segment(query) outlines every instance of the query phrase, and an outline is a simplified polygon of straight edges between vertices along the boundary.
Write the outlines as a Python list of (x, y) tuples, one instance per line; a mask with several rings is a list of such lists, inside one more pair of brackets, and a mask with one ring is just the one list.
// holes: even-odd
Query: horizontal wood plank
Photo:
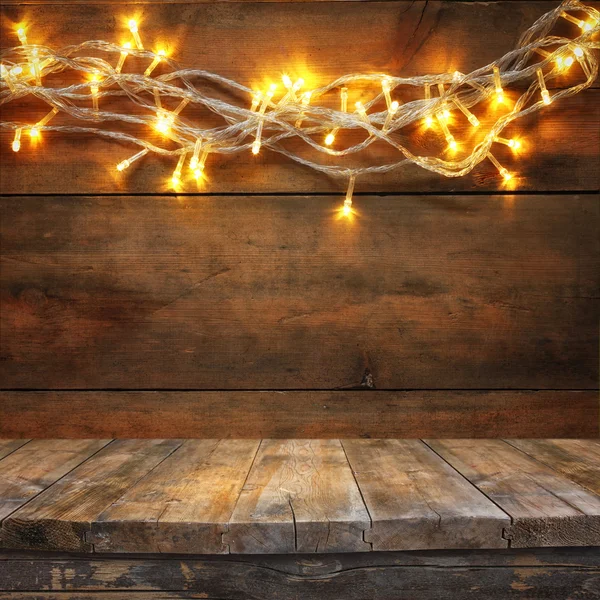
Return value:
[(92, 547), (86, 538), (92, 521), (180, 445), (180, 440), (120, 440), (114, 441), (51, 487), (5, 519), (0, 530), (0, 547), (72, 551), (91, 551)]
[(109, 443), (110, 440), (33, 440), (0, 462), (0, 521), (18, 509)]
[(230, 553), (260, 554), (279, 553), (357, 552), (372, 550), (364, 540), (364, 533), (371, 525), (369, 516), (339, 440), (263, 440), (231, 518), (227, 532), (223, 536), (223, 543), (228, 544)]
[(536, 195), (521, 197), (480, 196), (360, 198), (360, 217), (350, 221), (337, 219), (337, 197), (215, 197), (205, 198), (133, 197), (2, 197), (1, 352), (0, 379), (8, 389), (328, 389), (359, 385), (367, 368), (377, 389), (596, 389), (598, 385), (597, 303), (600, 273), (600, 206), (597, 195)]
[(508, 544), (501, 534), (510, 523), (509, 517), (419, 440), (380, 440), (344, 440), (343, 445), (373, 524), (365, 536), (365, 541), (372, 543), (374, 551), (467, 548), (506, 548)]
[[(24, 439), (0, 439), (0, 459), (4, 458), (25, 444), (30, 440)], [(0, 418), (0, 427), (4, 424), (4, 420)]]
[(575, 439), (565, 440), (524, 440), (507, 440), (510, 444), (550, 467), (564, 474), (571, 479), (600, 496), (600, 440), (579, 440)]
[(600, 497), (588, 491), (557, 471), (537, 461), (501, 440), (427, 440), (427, 444), (508, 514), (512, 517), (512, 525), (506, 529), (506, 537), (514, 548), (549, 546), (600, 546)]
[(501, 551), (401, 552), (271, 556), (189, 557), (164, 556), (134, 557), (89, 557), (29, 555), (21, 557), (0, 555), (0, 581), (6, 581), (14, 592), (8, 596), (11, 600), (73, 600), (110, 600), (190, 597), (218, 600), (263, 600), (268, 597), (283, 600), (365, 600), (376, 590), (378, 600), (473, 600), (484, 597), (488, 600), (509, 600), (517, 598), (542, 598), (546, 600), (561, 600), (570, 597), (594, 600), (596, 580), (600, 574), (598, 549), (576, 548), (559, 551), (546, 549)]
[[(118, 41), (127, 33), (124, 18), (134, 13), (140, 18), (142, 35), (148, 43), (171, 42), (176, 58), (184, 65), (197, 65), (248, 85), (260, 85), (265, 77), (277, 77), (284, 71), (303, 77), (313, 88), (347, 73), (359, 71), (396, 73), (407, 76), (458, 70), (468, 72), (491, 62), (513, 48), (521, 34), (541, 15), (557, 6), (555, 2), (500, 2), (480, 3), (419, 1), (415, 2), (272, 3), (146, 4), (120, 5), (117, 13), (103, 4), (81, 4), (76, 11), (68, 4), (28, 6), (26, 18), (31, 24), (30, 40), (59, 46), (100, 38)], [(403, 192), (547, 190), (574, 191), (598, 189), (600, 142), (595, 134), (600, 120), (600, 90), (590, 90), (525, 119), (510, 130), (510, 135), (524, 135), (526, 151), (517, 162), (508, 149), (498, 148), (498, 157), (518, 174), (509, 189), (488, 160), (467, 177), (447, 179), (412, 166), (384, 175), (365, 176), (357, 181), (357, 192)], [(0, 193), (113, 193), (121, 191), (151, 193), (168, 191), (174, 161), (155, 156), (146, 158), (123, 178), (116, 178), (115, 164), (134, 153), (133, 149), (92, 136), (48, 133), (38, 148), (23, 142), (20, 153), (4, 152)], [(258, 159), (249, 153), (211, 158), (207, 167), (209, 183), (204, 191), (212, 193), (343, 192), (346, 182), (319, 175), (271, 151)], [(26, 98), (3, 108), (3, 119), (27, 124), (44, 114), (44, 104)], [(415, 130), (405, 140), (413, 152), (424, 153), (438, 137)], [(397, 160), (397, 152), (383, 143), (371, 146), (365, 160), (387, 163)], [(2, 10), (6, 23), (18, 22), (23, 16), (21, 8), (5, 5)], [(200, 123), (207, 118), (206, 111), (189, 107), (183, 116)], [(455, 134), (459, 140), (470, 134), (468, 121), (458, 120)], [(573, 36), (575, 26), (563, 21), (557, 33)], [(12, 132), (1, 131), (0, 147), (9, 148)], [(344, 52), (337, 40), (354, 40), (352, 52)], [(576, 71), (558, 85), (573, 85)], [(2, 45), (12, 45), (13, 35), (4, 35)], [(305, 152), (305, 145), (292, 142), (290, 147)], [(357, 91), (365, 101), (372, 92)]]
[(98, 437), (125, 438), (212, 438), (405, 438), (430, 437), (434, 438), (535, 437), (571, 438), (600, 436), (600, 410), (597, 392), (593, 391), (389, 391), (364, 389), (360, 390), (319, 391), (131, 392), (92, 391), (86, 392), (0, 392), (0, 435), (42, 438), (54, 437), (73, 438)]
[(106, 510), (92, 523), (89, 538), (96, 552), (166, 552), (194, 554), (220, 554), (228, 550), (222, 539), (259, 445), (259, 440), (210, 440), (188, 440), (174, 453)]

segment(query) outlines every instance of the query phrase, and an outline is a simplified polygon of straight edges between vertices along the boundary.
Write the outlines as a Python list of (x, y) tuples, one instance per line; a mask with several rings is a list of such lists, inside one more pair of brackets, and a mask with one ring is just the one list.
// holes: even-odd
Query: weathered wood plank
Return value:
[(168, 438), (176, 436), (187, 438), (368, 438), (400, 438), (431, 437), (435, 438), (532, 437), (599, 437), (600, 411), (595, 391), (398, 391), (365, 390), (318, 391), (132, 392), (0, 392), (0, 435), (15, 436), (76, 438), (83, 437), (144, 438)]
[(36, 496), (109, 443), (110, 440), (33, 440), (0, 462), (0, 521), (22, 506), (32, 498)]
[(561, 474), (535, 460), (501, 440), (428, 440), (427, 444), (513, 518), (513, 523), (506, 531), (506, 536), (511, 542), (511, 547), (570, 546), (600, 546), (600, 497), (589, 492)]
[(570, 479), (595, 493), (600, 495), (600, 440), (579, 440), (575, 439), (565, 440), (550, 439), (546, 440), (518, 440), (514, 439), (507, 442), (550, 467), (564, 474)]
[(38, 598), (46, 600), (106, 598), (112, 600), (152, 598), (187, 597), (236, 600), (263, 600), (267, 598), (282, 600), (362, 600), (372, 597), (375, 589), (379, 600), (461, 600), (468, 599), (505, 600), (515, 598), (527, 598), (564, 600), (571, 597), (585, 600), (597, 598), (596, 581), (600, 573), (598, 549), (555, 550), (474, 552), (389, 552), (304, 556), (196, 557), (154, 556), (142, 558), (116, 557), (103, 558), (30, 556), (16, 559), (0, 559), (0, 580), (11, 582), (12, 598), (20, 600)]
[(23, 507), (4, 520), (0, 532), (0, 547), (72, 551), (91, 551), (91, 544), (85, 539), (92, 521), (118, 499), (133, 485), (182, 444), (177, 440), (119, 440), (111, 443), (50, 488), (36, 497)]
[[(27, 439), (0, 439), (0, 460), (12, 453), (16, 450), (31, 441)], [(4, 420), (4, 415), (2, 415), (2, 419), (0, 419), (0, 430), (5, 425)], [(0, 402), (0, 408), (2, 405)]]
[(370, 527), (370, 520), (339, 440), (263, 440), (230, 521), (229, 530), (223, 537), (223, 542), (229, 545), (230, 553), (281, 553), (351, 552), (370, 550), (370, 546), (362, 540), (364, 531)]
[[(264, 77), (277, 77), (284, 71), (302, 76), (313, 87), (355, 70), (411, 75), (459, 70), (466, 72), (490, 62), (513, 48), (522, 32), (548, 10), (556, 7), (556, 2), (502, 2), (480, 3), (420, 1), (416, 2), (332, 3), (243, 3), (186, 4), (135, 4), (119, 6), (118, 16), (104, 4), (81, 4), (76, 11), (68, 4), (28, 6), (27, 17), (32, 24), (30, 38), (61, 46), (89, 39), (121, 40), (126, 32), (124, 17), (137, 13), (142, 23), (142, 35), (149, 45), (156, 40), (171, 41), (182, 64), (200, 66), (249, 85), (260, 85)], [(24, 142), (19, 153), (4, 152), (0, 186), (1, 193), (113, 193), (124, 189), (138, 193), (166, 192), (174, 166), (172, 161), (149, 156), (123, 180), (114, 177), (116, 162), (134, 153), (132, 149), (89, 136), (47, 133), (41, 146), (34, 149)], [(509, 133), (525, 136), (527, 152), (516, 165), (511, 152), (498, 149), (499, 157), (520, 174), (515, 184), (519, 190), (598, 190), (600, 142), (596, 133), (600, 117), (599, 90), (585, 92), (524, 120)], [(346, 182), (333, 180), (304, 168), (286, 158), (269, 152), (257, 160), (251, 153), (233, 157), (212, 157), (207, 167), (210, 183), (207, 191), (215, 193), (294, 192), (342, 192)], [(361, 178), (357, 184), (357, 192), (401, 191), (507, 191), (506, 185), (488, 160), (469, 177), (446, 179), (416, 167)], [(32, 109), (28, 99), (3, 107), (4, 119), (29, 123), (45, 111), (41, 102)], [(396, 151), (382, 143), (370, 148), (367, 159), (389, 163), (397, 157)], [(409, 136), (413, 152), (431, 152), (431, 137), (414, 130)], [(20, 7), (2, 6), (6, 23), (18, 22), (24, 15)], [(184, 116), (201, 122), (208, 117), (206, 111), (187, 108)], [(340, 51), (338, 40), (355, 39), (352, 52)], [(455, 132), (459, 140), (469, 131), (469, 123), (461, 121)], [(12, 132), (0, 133), (0, 147), (9, 149)], [(562, 34), (572, 35), (574, 26), (564, 21)], [(1, 44), (12, 45), (14, 37), (6, 34)]]
[(337, 197), (222, 197), (173, 199), (168, 197), (2, 197), (1, 323), (2, 327), (0, 377), (7, 388), (108, 389), (329, 389), (359, 384), (368, 367), (378, 389), (454, 388), (459, 389), (596, 389), (598, 369), (597, 297), (600, 277), (599, 205), (597, 196), (429, 197), (359, 198), (359, 220), (336, 220)]
[(92, 524), (90, 538), (96, 552), (148, 552), (202, 553), (215, 554), (228, 552), (222, 538), (259, 445), (258, 440), (188, 440), (158, 467), (100, 515)]
[(372, 521), (372, 528), (365, 533), (365, 541), (372, 543), (374, 550), (404, 550), (468, 548), (505, 548), (509, 544), (502, 536), (504, 528), (510, 525), (509, 517), (419, 440), (380, 440), (343, 440), (342, 442)]

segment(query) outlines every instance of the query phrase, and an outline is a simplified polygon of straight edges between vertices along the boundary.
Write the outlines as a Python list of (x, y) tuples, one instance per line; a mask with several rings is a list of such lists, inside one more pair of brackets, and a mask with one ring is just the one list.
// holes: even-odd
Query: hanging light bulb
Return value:
[(393, 101), (390, 106), (382, 130), (384, 133), (387, 132), (392, 121), (394, 116), (398, 110), (399, 106), (399, 102)]
[(541, 96), (544, 104), (549, 105), (552, 101), (550, 97), (549, 93), (546, 87), (544, 78), (543, 73), (541, 68), (537, 68), (536, 71), (541, 91)]
[(480, 123), (476, 116), (460, 101), (458, 97), (454, 97), (453, 101), (456, 105), (467, 118), (471, 125), (475, 127), (479, 127)]
[(126, 58), (128, 56), (128, 52), (131, 48), (132, 46), (130, 42), (126, 42), (128, 43), (123, 44), (122, 51), (121, 49), (119, 60), (115, 69), (116, 72), (119, 73), (121, 72)]
[(135, 19), (130, 19), (128, 23), (129, 29), (132, 34), (138, 50), (143, 50), (144, 48), (139, 34), (138, 25)]
[[(313, 93), (309, 91), (302, 93), (301, 103), (303, 107), (308, 105), (310, 102), (312, 94)], [(301, 111), (298, 119), (295, 124), (295, 127), (298, 128), (301, 126), (303, 119), (304, 113), (302, 112)]]
[[(340, 112), (347, 112), (347, 108), (348, 92), (347, 87), (342, 87), (340, 90), (340, 105), (341, 103)], [(336, 127), (327, 134), (325, 141), (325, 145), (330, 146), (334, 143), (335, 139), (340, 127)]]
[(509, 147), (514, 151), (518, 151), (521, 147), (522, 145), (520, 141), (516, 139), (509, 139), (501, 137), (496, 137), (495, 136), (494, 141), (505, 145)]
[(443, 132), (448, 145), (449, 149), (453, 151), (457, 149), (457, 143), (454, 137), (449, 130), (444, 119), (443, 115), (440, 114), (436, 115), (439, 124)]
[(342, 209), (343, 215), (346, 216), (350, 216), (352, 212), (352, 200), (355, 183), (355, 174), (350, 175), (347, 191), (346, 195)]
[(17, 91), (12, 79), (11, 73), (9, 71), (5, 66), (5, 65), (0, 63), (0, 74), (2, 78), (6, 83), (10, 91), (13, 93)]
[(505, 181), (512, 179), (512, 174), (498, 162), (498, 161), (491, 153), (487, 153), (487, 158), (492, 162), (499, 172), (502, 177), (503, 177)]
[(39, 138), (39, 130), (43, 127), (60, 111), (55, 107), (46, 115), (31, 128), (29, 132), (30, 137), (35, 138)]
[(260, 152), (262, 134), (264, 122), (263, 116), (265, 112), (267, 107), (274, 95), (277, 87), (276, 84), (271, 84), (270, 88), (264, 96), (258, 113), (260, 116), (258, 123), (254, 142), (252, 144), (252, 153), (256, 155)]
[(385, 77), (382, 81), (381, 86), (382, 84), (382, 89), (385, 97), (387, 109), (389, 110), (392, 104), (391, 93), (390, 94), (391, 86), (391, 81), (389, 77)]
[(202, 139), (198, 136), (195, 143), (192, 157), (190, 160), (190, 165), (189, 165), (191, 170), (195, 170), (198, 164), (198, 159), (199, 155), (202, 145)]
[(15, 133), (14, 138), (12, 144), (12, 150), (17, 153), (20, 149), (20, 142), (22, 130), (20, 127), (15, 130)]
[(174, 188), (177, 188), (181, 183), (181, 175), (183, 166), (186, 156), (186, 151), (180, 154), (178, 162), (171, 179), (171, 183)]
[(504, 103), (504, 92), (501, 83), (500, 71), (497, 65), (493, 65), (493, 75), (495, 87), (496, 97), (498, 103)]
[[(444, 99), (442, 103), (442, 108), (440, 113), (444, 119), (449, 120), (451, 115), (450, 111), (448, 110), (446, 101)], [(438, 83), (438, 89), (440, 97), (443, 97), (445, 93), (445, 87), (443, 83)]]
[(150, 75), (166, 55), (165, 49), (160, 49), (155, 55), (154, 59), (144, 72), (144, 76), (149, 77)]
[(90, 81), (90, 90), (92, 98), (93, 105), (93, 109), (96, 114), (99, 110), (98, 98), (99, 88), (98, 84), (99, 80), (98, 75), (93, 75)]
[(126, 169), (137, 160), (146, 155), (150, 151), (147, 149), (143, 149), (128, 159), (124, 160), (117, 165), (117, 171), (121, 172)]

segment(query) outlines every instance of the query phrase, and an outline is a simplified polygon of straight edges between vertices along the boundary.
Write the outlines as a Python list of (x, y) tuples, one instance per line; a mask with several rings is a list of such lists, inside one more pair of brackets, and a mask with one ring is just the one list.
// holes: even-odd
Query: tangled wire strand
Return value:
[[(174, 60), (140, 48), (128, 48), (103, 41), (89, 41), (56, 51), (46, 46), (28, 44), (23, 34), (22, 45), (2, 51), (2, 86), (0, 90), (0, 105), (31, 95), (43, 100), (54, 109), (50, 116), (62, 112), (80, 121), (102, 124), (98, 126), (65, 126), (43, 122), (38, 125), (6, 121), (0, 122), (1, 127), (20, 133), (23, 129), (92, 134), (140, 147), (141, 152), (118, 165), (120, 171), (147, 152), (179, 158), (173, 181), (177, 184), (186, 155), (193, 153), (192, 168), (199, 164), (199, 151), (207, 153), (233, 154), (266, 147), (310, 168), (330, 175), (349, 178), (348, 206), (356, 177), (367, 174), (384, 173), (411, 163), (446, 177), (458, 177), (466, 174), (488, 157), (506, 177), (507, 173), (491, 154), (492, 144), (498, 141), (504, 128), (513, 122), (589, 87), (597, 77), (598, 61), (594, 52), (600, 44), (592, 39), (600, 27), (599, 12), (575, 0), (565, 0), (555, 9), (542, 16), (521, 37), (517, 47), (496, 61), (467, 74), (455, 72), (404, 78), (381, 74), (348, 74), (310, 92), (298, 95), (301, 82), (292, 85), (288, 78), (284, 96), (277, 101), (272, 91), (257, 92), (237, 82), (205, 70), (183, 68)], [(448, 108), (459, 108), (474, 126), (479, 122), (470, 109), (490, 99), (498, 98), (507, 86), (522, 87), (527, 86), (509, 111), (498, 117), (485, 136), (467, 155), (460, 158), (415, 155), (393, 135), (414, 123), (433, 119), (452, 148), (453, 138), (443, 117)], [(356, 82), (379, 87), (373, 99), (353, 111), (337, 110), (315, 104), (315, 100), (334, 89), (344, 89)], [(318, 160), (324, 155), (340, 158), (361, 152), (377, 141), (383, 141), (397, 150), (401, 158), (392, 163), (350, 167)], [(161, 106), (161, 98), (199, 105), (221, 117), (226, 124), (206, 129)], [(117, 130), (114, 124), (120, 122), (157, 128), (178, 145), (175, 149), (165, 149), (145, 139)], [(128, 55), (163, 63), (173, 70), (161, 75), (122, 73), (114, 58), (121, 57), (120, 66)], [(249, 95), (253, 100), (251, 107), (240, 106), (207, 94), (193, 85), (195, 80), (204, 80), (214, 86)], [(554, 91), (551, 98), (545, 86), (561, 74), (574, 59), (578, 61), (586, 80), (574, 86)], [(326, 134), (345, 130), (363, 130), (365, 139), (348, 147), (337, 150), (320, 141)], [(41, 79), (67, 70), (81, 73), (86, 81), (65, 87), (46, 87)], [(125, 97), (142, 109), (142, 115), (105, 110), (107, 99), (118, 96)], [(406, 86), (424, 88), (424, 98), (403, 103), (391, 102), (391, 94)], [(578, 24), (581, 33), (572, 39), (549, 34), (561, 17)], [(282, 142), (293, 137), (299, 138), (315, 152), (314, 158), (308, 159), (284, 147)], [(385, 98), (387, 110), (369, 113), (369, 109)], [(431, 97), (429, 89), (440, 89), (440, 96)], [(102, 58), (85, 55), (91, 52), (107, 56)], [(136, 29), (133, 38), (139, 40)]]

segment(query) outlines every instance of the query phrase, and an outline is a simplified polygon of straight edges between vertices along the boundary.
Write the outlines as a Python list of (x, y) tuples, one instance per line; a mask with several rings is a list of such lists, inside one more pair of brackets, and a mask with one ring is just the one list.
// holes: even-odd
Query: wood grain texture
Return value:
[[(99, 38), (118, 41), (126, 34), (125, 17), (135, 13), (142, 23), (141, 32), (147, 44), (169, 42), (183, 65), (198, 65), (251, 86), (262, 85), (265, 77), (277, 77), (283, 71), (302, 76), (312, 88), (354, 71), (394, 73), (406, 76), (458, 70), (468, 72), (491, 62), (513, 48), (521, 34), (541, 15), (557, 6), (555, 2), (498, 2), (482, 3), (421, 1), (413, 2), (358, 2), (290, 3), (124, 4), (113, 10), (105, 4), (54, 4), (28, 5), (27, 18), (36, 28), (30, 39), (58, 46)], [(120, 191), (151, 193), (167, 191), (174, 164), (160, 157), (147, 157), (123, 178), (116, 179), (115, 164), (133, 153), (132, 149), (89, 136), (47, 133), (41, 146), (33, 149), (25, 142), (19, 153), (4, 152), (0, 189), (1, 193), (112, 193)], [(495, 150), (501, 160), (520, 174), (514, 181), (517, 190), (598, 190), (600, 142), (596, 133), (600, 117), (599, 90), (588, 91), (525, 119), (506, 133), (524, 135), (527, 148), (518, 165), (508, 149)], [(313, 172), (284, 157), (266, 151), (258, 160), (250, 152), (234, 157), (211, 157), (207, 169), (211, 181), (206, 191), (216, 193), (344, 192), (345, 183)], [(446, 179), (413, 166), (388, 174), (361, 177), (357, 184), (357, 192), (507, 191), (504, 182), (488, 160), (468, 177)], [(4, 118), (28, 123), (44, 114), (44, 105), (24, 99), (3, 108)], [(417, 153), (431, 153), (431, 143), (443, 142), (436, 133), (415, 130), (408, 133), (408, 148)], [(385, 144), (375, 144), (367, 152), (367, 160), (388, 163), (397, 158), (397, 152)], [(212, 117), (206, 111), (187, 108), (183, 116), (213, 127)], [(4, 4), (2, 12), (8, 25), (24, 17), (21, 8)], [(455, 131), (458, 141), (471, 135), (469, 123), (460, 119)], [(573, 25), (564, 21), (557, 33), (573, 36)], [(12, 133), (0, 133), (0, 147), (9, 147)], [(340, 40), (353, 40), (351, 52), (346, 50)], [(1, 44), (12, 45), (13, 36), (5, 35)], [(306, 155), (306, 144), (299, 143), (298, 149)], [(559, 85), (572, 85), (566, 79)]]
[[(0, 460), (12, 453), (19, 448), (28, 443), (29, 439), (0, 439)], [(4, 423), (4, 414), (3, 417), (0, 421), (0, 429)]]
[(83, 462), (107, 444), (111, 440), (33, 440), (5, 458), (0, 463), (0, 521), (22, 506)]
[(512, 525), (506, 529), (505, 537), (511, 541), (511, 547), (577, 546), (600, 546), (600, 497), (586, 490), (563, 475), (537, 461), (501, 440), (427, 440), (427, 444), (508, 514), (512, 517)]
[(344, 448), (372, 521), (371, 529), (365, 533), (365, 541), (372, 543), (374, 551), (467, 548), (507, 548), (508, 542), (502, 536), (504, 528), (510, 525), (509, 517), (419, 440), (342, 440)]
[(0, 392), (0, 435), (12, 436), (78, 438), (86, 437), (137, 438), (256, 438), (410, 438), (427, 437), (440, 438), (526, 437), (581, 438), (599, 436), (600, 414), (597, 391), (389, 391), (359, 390), (318, 391), (130, 392), (93, 391), (83, 392)]
[(370, 520), (339, 440), (263, 440), (231, 518), (228, 532), (222, 536), (231, 553), (280, 553), (353, 552), (371, 550), (370, 546), (363, 539), (364, 531), (370, 527)]
[(308, 556), (190, 557), (162, 556), (136, 557), (88, 557), (30, 555), (12, 558), (0, 555), (0, 580), (11, 582), (9, 588), (15, 590), (8, 598), (22, 600), (36, 598), (63, 600), (99, 598), (103, 600), (190, 597), (218, 600), (263, 600), (274, 598), (281, 600), (363, 600), (377, 594), (378, 600), (462, 600), (466, 599), (507, 600), (518, 598), (557, 600), (568, 598), (597, 599), (596, 582), (600, 574), (598, 549), (555, 550), (474, 552), (405, 552), (359, 553)]
[(120, 498), (126, 490), (142, 478), (181, 444), (180, 440), (119, 440), (111, 443), (86, 462), (64, 477), (60, 481), (4, 520), (0, 532), (0, 547), (72, 551), (92, 551), (91, 544), (85, 539), (92, 521), (114, 502)]
[(506, 440), (510, 444), (550, 467), (562, 473), (572, 480), (600, 496), (600, 440), (547, 440)]
[(181, 447), (99, 516), (92, 524), (89, 538), (96, 552), (159, 552), (220, 554), (228, 550), (222, 539), (259, 445), (259, 440), (187, 440)]
[(350, 222), (336, 220), (337, 197), (223, 197), (174, 199), (167, 197), (2, 197), (1, 354), (0, 378), (6, 388), (57, 389), (328, 389), (359, 384), (368, 367), (378, 389), (456, 388), (461, 389), (596, 389), (598, 385), (598, 316), (600, 204), (596, 195), (569, 196), (537, 195), (522, 197), (361, 197), (363, 216)]

